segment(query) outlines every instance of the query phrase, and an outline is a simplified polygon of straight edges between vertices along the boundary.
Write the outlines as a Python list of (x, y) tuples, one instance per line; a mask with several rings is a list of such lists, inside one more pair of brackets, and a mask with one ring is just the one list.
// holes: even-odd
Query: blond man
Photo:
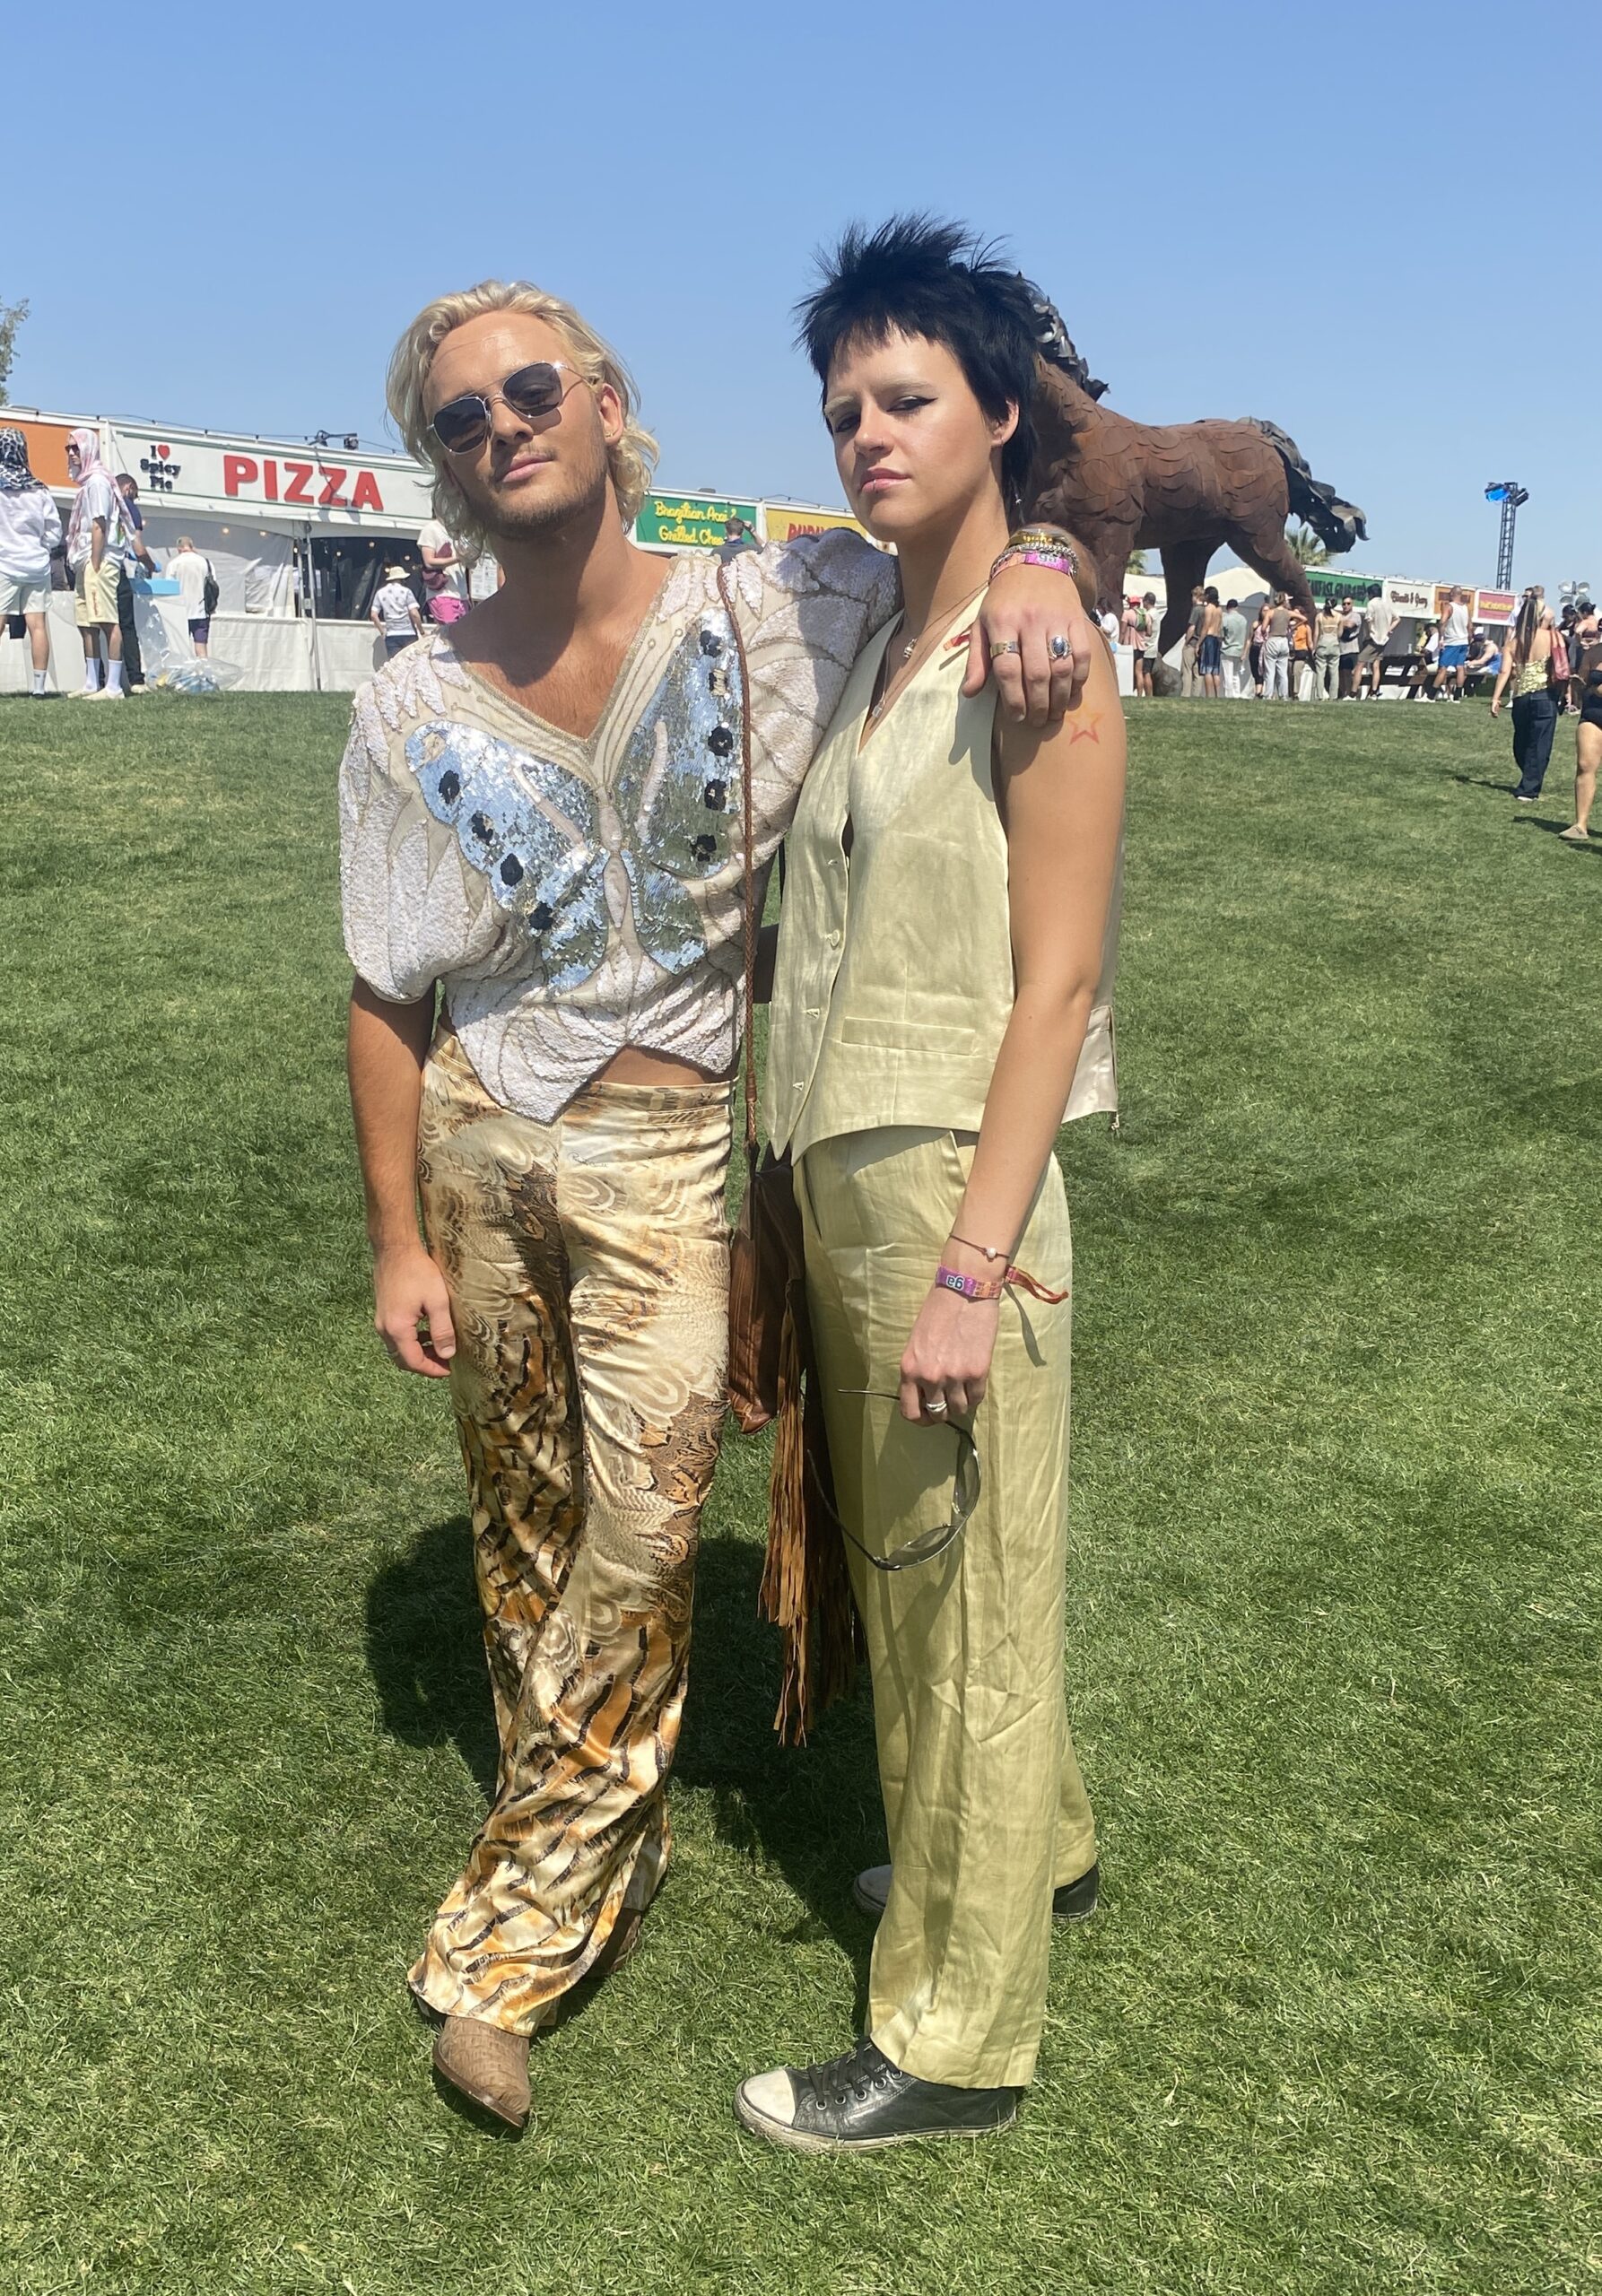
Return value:
[[(742, 999), (743, 746), (748, 730), (753, 863), (765, 873), (857, 652), (896, 604), (895, 564), (848, 530), (737, 557), (649, 555), (628, 538), (656, 456), (623, 364), (570, 306), (528, 285), (490, 283), (431, 302), (404, 334), (390, 367), (389, 405), (411, 449), (434, 469), (436, 513), (469, 552), (490, 544), (506, 578), (464, 619), (403, 652), (359, 694), (341, 778), (342, 897), (353, 968), (348, 1066), (374, 1261), (375, 1321), (397, 1366), (449, 1382), (471, 1489), (475, 1554), (502, 1751), (495, 1801), (410, 1979), (438, 2026), (434, 2063), (444, 2079), (514, 2126), (529, 2113), (528, 2043), (577, 1983), (614, 1967), (632, 1945), (669, 1854), (665, 1791), (684, 1698), (694, 1553), (724, 1414), (728, 1095)], [(994, 651), (1003, 702), (1038, 719), (1066, 705), (1092, 651), (1073, 583), (1031, 567), (1003, 574), (973, 631), (969, 676), (977, 692)]]

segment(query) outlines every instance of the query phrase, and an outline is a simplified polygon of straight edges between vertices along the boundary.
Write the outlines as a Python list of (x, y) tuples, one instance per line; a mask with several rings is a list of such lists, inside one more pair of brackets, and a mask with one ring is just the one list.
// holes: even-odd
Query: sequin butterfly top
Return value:
[[(339, 783), (345, 944), (356, 970), (383, 998), (411, 1003), (439, 981), (464, 1048), (484, 1085), (504, 1107), (546, 1123), (625, 1045), (679, 1057), (718, 1074), (734, 1065), (743, 966), (739, 657), (710, 558), (678, 559), (625, 659), (594, 734), (585, 742), (547, 725), (466, 672), (443, 632), (400, 655), (359, 693)], [(788, 825), (801, 783), (859, 648), (895, 607), (895, 566), (848, 529), (744, 554), (727, 570), (749, 663), (755, 862), (763, 868)]]

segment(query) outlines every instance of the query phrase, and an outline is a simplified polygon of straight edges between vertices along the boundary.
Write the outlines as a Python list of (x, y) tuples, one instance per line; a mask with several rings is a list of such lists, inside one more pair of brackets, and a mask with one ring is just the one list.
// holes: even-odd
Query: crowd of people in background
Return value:
[[(1460, 589), (1450, 592), (1436, 622), (1421, 631), (1412, 653), (1398, 657), (1389, 651), (1398, 617), (1381, 593), (1360, 604), (1351, 596), (1316, 604), (1310, 614), (1282, 591), (1267, 596), (1250, 622), (1236, 597), (1222, 598), (1215, 587), (1195, 587), (1180, 657), (1180, 698), (1308, 701), (1376, 700), (1388, 665), (1401, 684), (1403, 699), (1459, 704), (1476, 680), (1493, 681), (1502, 664), (1502, 648), (1492, 629), (1470, 629), (1470, 594)], [(1123, 615), (1108, 631), (1132, 652), (1134, 691), (1137, 698), (1154, 697), (1162, 611), (1154, 592), (1127, 597)]]
[[(1559, 717), (1577, 717), (1575, 818), (1561, 834), (1571, 842), (1590, 842), (1589, 818), (1602, 761), (1602, 621), (1590, 599), (1580, 596), (1554, 614), (1538, 586), (1526, 591), (1511, 630), (1472, 623), (1472, 594), (1461, 587), (1446, 592), (1435, 619), (1420, 628), (1409, 652), (1390, 652), (1399, 617), (1381, 592), (1360, 604), (1351, 596), (1317, 604), (1310, 615), (1282, 591), (1267, 596), (1250, 622), (1237, 600), (1200, 583), (1194, 587), (1180, 652), (1178, 689), (1181, 698), (1305, 701), (1377, 700), (1388, 671), (1403, 700), (1459, 705), (1469, 691), (1490, 691), (1493, 716), (1500, 716), (1510, 687), (1518, 804), (1531, 806), (1542, 794)], [(1126, 597), (1121, 616), (1102, 616), (1105, 633), (1131, 651), (1135, 698), (1155, 698), (1163, 610), (1150, 590)]]

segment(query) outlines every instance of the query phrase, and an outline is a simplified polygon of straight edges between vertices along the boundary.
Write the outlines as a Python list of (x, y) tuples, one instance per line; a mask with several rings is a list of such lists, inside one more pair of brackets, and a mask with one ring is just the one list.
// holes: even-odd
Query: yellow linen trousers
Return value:
[[(894, 1877), (873, 1951), (867, 2031), (890, 2061), (919, 2078), (961, 2087), (1024, 2086), (1033, 2074), (1047, 1999), (1053, 1887), (1079, 1878), (1096, 1860), (1093, 1821), (1069, 1732), (1063, 1675), (1072, 1309), (1006, 1293), (988, 1388), (972, 1425), (981, 1468), (981, 1496), (962, 1537), (936, 1559), (888, 1574), (848, 1548), (870, 1654), (881, 1784)], [(975, 1135), (899, 1126), (835, 1136), (805, 1150), (795, 1181), (805, 1239), (808, 1293), (841, 1521), (871, 1553), (883, 1554), (951, 1518), (957, 1448), (953, 1431), (904, 1422), (895, 1400), (901, 1359), (963, 1195)], [(1069, 1286), (1072, 1241), (1061, 1173), (1049, 1164), (1015, 1257), (1050, 1289)]]

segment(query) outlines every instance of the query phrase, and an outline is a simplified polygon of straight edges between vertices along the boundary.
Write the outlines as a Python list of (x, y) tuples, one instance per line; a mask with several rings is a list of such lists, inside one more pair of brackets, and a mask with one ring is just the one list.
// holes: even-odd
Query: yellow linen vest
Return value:
[[(862, 747), (861, 733), (891, 631), (871, 640), (858, 659), (801, 794), (789, 839), (766, 1074), (763, 1121), (777, 1152), (788, 1146), (797, 1160), (811, 1144), (840, 1135), (898, 1125), (977, 1132), (1014, 997), (1006, 836), (996, 804), (992, 770), (995, 691), (962, 696), (968, 649), (951, 641), (978, 610), (968, 606)], [(1122, 841), (1104, 941), (1101, 974), (1065, 1115), (1073, 1118), (1118, 1107), (1111, 1004), (1122, 876)], [(841, 840), (849, 819), (853, 828), (849, 861)]]

